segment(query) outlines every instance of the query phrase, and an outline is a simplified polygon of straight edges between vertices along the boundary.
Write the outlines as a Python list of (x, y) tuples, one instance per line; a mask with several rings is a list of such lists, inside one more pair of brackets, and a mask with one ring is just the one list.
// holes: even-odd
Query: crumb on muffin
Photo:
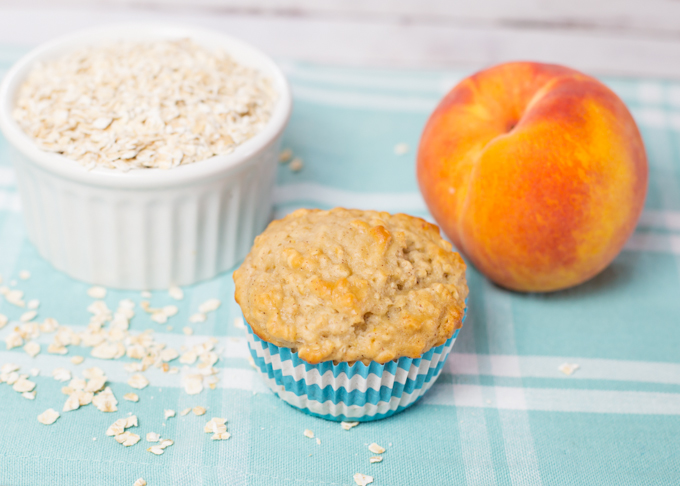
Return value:
[(300, 358), (310, 363), (332, 360), (336, 362), (375, 361), (382, 363), (402, 357), (417, 358), (430, 349), (445, 343), (462, 324), (468, 289), (465, 278), (465, 262), (440, 235), (438, 227), (422, 219), (403, 214), (336, 208), (329, 211), (300, 209), (273, 223), (257, 238), (251, 251), (234, 275), (236, 299), (253, 331), (262, 339), (275, 345), (296, 349)]

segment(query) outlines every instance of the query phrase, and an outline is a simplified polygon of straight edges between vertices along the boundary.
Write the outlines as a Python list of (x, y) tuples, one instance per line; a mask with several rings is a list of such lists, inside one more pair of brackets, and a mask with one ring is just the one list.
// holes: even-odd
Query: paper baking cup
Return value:
[(459, 330), (442, 345), (432, 349), (419, 358), (415, 359), (405, 357), (383, 364), (372, 362), (366, 365), (358, 361), (352, 365), (345, 363), (334, 364), (330, 361), (317, 364), (310, 364), (300, 358), (288, 348), (280, 347), (264, 341), (254, 334), (250, 326), (246, 326), (248, 331), (248, 343), (252, 357), (264, 380), (273, 392), (290, 405), (314, 416), (335, 421), (369, 421), (382, 419), (393, 415), (409, 407), (422, 397), (437, 379), (452, 348)]

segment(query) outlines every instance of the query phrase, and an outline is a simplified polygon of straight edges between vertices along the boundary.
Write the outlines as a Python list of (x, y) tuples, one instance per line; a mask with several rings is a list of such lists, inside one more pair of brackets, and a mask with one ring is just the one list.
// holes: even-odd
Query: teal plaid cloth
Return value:
[[(156, 329), (156, 339), (177, 348), (216, 335), (224, 351), (217, 366), (221, 369), (219, 387), (190, 397), (179, 386), (180, 380), (153, 370), (145, 373), (152, 385), (141, 391), (139, 404), (121, 400), (130, 389), (121, 361), (111, 362), (89, 358), (89, 348), (72, 347), (66, 357), (43, 353), (32, 359), (19, 348), (0, 352), (0, 363), (20, 363), (23, 372), (39, 367), (36, 400), (28, 401), (5, 384), (0, 384), (0, 484), (4, 486), (130, 486), (141, 476), (152, 486), (185, 485), (351, 485), (357, 471), (375, 477), (374, 485), (680, 485), (680, 83), (646, 80), (605, 79), (632, 109), (645, 138), (651, 167), (648, 203), (637, 231), (614, 263), (592, 281), (573, 289), (549, 295), (522, 295), (498, 289), (470, 267), (469, 314), (443, 374), (422, 402), (397, 416), (344, 431), (339, 424), (314, 418), (292, 409), (269, 392), (249, 364), (243, 331), (232, 324), (240, 313), (234, 301), (231, 274), (187, 288), (178, 314), (169, 320), (172, 330), (153, 322), (138, 308), (130, 330)], [(294, 89), (295, 109), (284, 141), (306, 164), (299, 174), (280, 166), (275, 210), (279, 216), (299, 207), (332, 207), (338, 205), (398, 211), (429, 217), (418, 191), (414, 171), (414, 156), (422, 126), (439, 99), (466, 73), (448, 72), (408, 72), (337, 69), (291, 63), (285, 65)], [(50, 267), (26, 239), (6, 143), (0, 139), (0, 275), (41, 302), (38, 318), (55, 317), (60, 323), (82, 328), (89, 321), (87, 285), (70, 279)], [(59, 365), (77, 372), (94, 365), (103, 367), (119, 403), (119, 412), (104, 414), (91, 405), (63, 414), (51, 427), (38, 424), (37, 415), (50, 407), (61, 411), (65, 398), (50, 371)], [(131, 412), (139, 417), (138, 435), (153, 431), (176, 441), (161, 457), (148, 452), (145, 440), (127, 449), (104, 435), (108, 425)], [(227, 417), (231, 440), (212, 442), (202, 427), (211, 416)], [(205, 323), (188, 324), (188, 316), (210, 297), (220, 297), (224, 303)], [(207, 407), (207, 415), (164, 418), (163, 409), (181, 410), (196, 405)], [(141, 301), (139, 292), (109, 291), (106, 301), (112, 310), (123, 297)], [(387, 449), (382, 463), (370, 465), (368, 445), (375, 441)], [(21, 53), (0, 48), (0, 67), (6, 69)], [(22, 310), (2, 301), (0, 311), (17, 322)], [(166, 292), (153, 292), (152, 307), (172, 303)], [(565, 361), (581, 367), (569, 377), (557, 369)], [(401, 157), (393, 152), (397, 143), (407, 143), (411, 150)], [(86, 356), (85, 362), (75, 367), (68, 358), (74, 355)], [(303, 430), (310, 428), (322, 443), (304, 437)], [(17, 278), (24, 268), (33, 274), (28, 281)], [(180, 331), (187, 324), (195, 330), (190, 338)], [(13, 323), (0, 330), (0, 340), (10, 333)]]

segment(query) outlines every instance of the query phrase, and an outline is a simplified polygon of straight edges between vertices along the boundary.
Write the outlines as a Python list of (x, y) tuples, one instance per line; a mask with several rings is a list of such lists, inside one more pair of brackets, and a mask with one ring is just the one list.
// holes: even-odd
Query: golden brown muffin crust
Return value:
[(438, 227), (418, 218), (402, 214), (336, 208), (328, 211), (302, 209), (274, 222), (257, 238), (251, 251), (234, 275), (236, 299), (253, 331), (261, 338), (278, 346), (297, 349), (301, 358), (311, 363), (326, 361), (376, 361), (382, 363), (404, 356), (415, 358), (446, 341), (461, 325), (468, 291), (463, 260), (440, 235)]

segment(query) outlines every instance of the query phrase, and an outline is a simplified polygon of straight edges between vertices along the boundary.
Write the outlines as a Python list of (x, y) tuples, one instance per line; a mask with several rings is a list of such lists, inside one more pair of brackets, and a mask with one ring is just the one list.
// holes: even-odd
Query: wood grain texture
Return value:
[(258, 0), (252, 3), (241, 0), (148, 0), (143, 3), (126, 0), (27, 0), (20, 3), (4, 3), (0, 8), (0, 42), (20, 44), (34, 44), (75, 29), (118, 21), (147, 20), (179, 21), (202, 25), (241, 37), (277, 57), (339, 65), (392, 67), (476, 69), (500, 62), (519, 59), (561, 63), (597, 75), (623, 75), (680, 78), (680, 2), (669, 0), (607, 2), (542, 2), (538, 0), (490, 1), (483, 4), (465, 1), (424, 0), (417, 2), (376, 0), (335, 2), (304, 0)]

